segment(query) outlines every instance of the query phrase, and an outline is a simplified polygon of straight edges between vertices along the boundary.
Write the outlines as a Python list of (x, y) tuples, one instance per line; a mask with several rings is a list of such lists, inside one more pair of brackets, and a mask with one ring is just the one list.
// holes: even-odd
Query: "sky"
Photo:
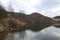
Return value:
[[(18, 11), (22, 10), (26, 13), (24, 14), (28, 14), (28, 15), (34, 12), (38, 12), (45, 16), (51, 17), (60, 16), (60, 0), (0, 0), (0, 1), (3, 7), (4, 6), (7, 10), (10, 3), (15, 12), (20, 12)], [(42, 31), (44, 34), (46, 32), (47, 34), (47, 30), (49, 34), (50, 32), (55, 35), (59, 37), (60, 37), (60, 30), (59, 32), (60, 28), (56, 28), (51, 26), (52, 27), (47, 28)], [(35, 33), (30, 31), (28, 31), (30, 32), (26, 31), (27, 35), (33, 37), (39, 33), (41, 32), (39, 32)], [(51, 29), (52, 29), (52, 30), (51, 31)], [(28, 32), (28, 33), (27, 34), (27, 32)]]
[(31, 14), (33, 12), (38, 12), (42, 14), (43, 15), (50, 17), (54, 17), (58, 15), (59, 17), (60, 13), (60, 0), (0, 0), (1, 1), (1, 5), (2, 3), (4, 7), (8, 8), (8, 7), (11, 2), (12, 8), (14, 8), (15, 12), (19, 12), (19, 10), (22, 10), (26, 12), (25, 14)]

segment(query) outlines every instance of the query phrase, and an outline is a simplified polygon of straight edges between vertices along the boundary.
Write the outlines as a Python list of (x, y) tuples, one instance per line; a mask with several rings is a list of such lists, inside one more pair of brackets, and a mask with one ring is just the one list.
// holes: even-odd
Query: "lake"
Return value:
[(57, 28), (53, 26), (49, 26), (51, 27), (46, 28), (41, 31), (37, 32), (33, 32), (29, 30), (27, 30), (24, 32), (16, 32), (11, 34), (11, 33), (6, 36), (5, 40), (60, 40), (60, 28)]

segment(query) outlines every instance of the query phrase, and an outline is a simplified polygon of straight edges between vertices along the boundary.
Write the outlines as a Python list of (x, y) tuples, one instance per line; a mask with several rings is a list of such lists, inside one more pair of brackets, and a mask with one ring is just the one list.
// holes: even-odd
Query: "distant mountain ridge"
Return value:
[(60, 18), (60, 16), (57, 16), (53, 18), (58, 19)]

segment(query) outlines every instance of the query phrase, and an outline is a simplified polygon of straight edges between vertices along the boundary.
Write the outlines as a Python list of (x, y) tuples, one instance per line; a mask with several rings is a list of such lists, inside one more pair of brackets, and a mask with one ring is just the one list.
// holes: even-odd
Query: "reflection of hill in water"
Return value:
[[(12, 40), (12, 39), (15, 39), (15, 40), (60, 40), (60, 37), (59, 36), (57, 36), (58, 34), (55, 34), (59, 32), (56, 32), (55, 30), (59, 31), (55, 28), (54, 27), (48, 28), (43, 31), (42, 31), (41, 32), (39, 31), (39, 32), (31, 32), (31, 31), (27, 31), (26, 34), (22, 39), (20, 34), (19, 34), (19, 32), (15, 33), (12, 34), (13, 36), (12, 36), (12, 39), (11, 39)], [(13, 35), (14, 34), (14, 35)]]
[(25, 32), (13, 32), (15, 33), (10, 33), (6, 36), (5, 40), (23, 40), (25, 38), (23, 37), (27, 37), (26, 36)]

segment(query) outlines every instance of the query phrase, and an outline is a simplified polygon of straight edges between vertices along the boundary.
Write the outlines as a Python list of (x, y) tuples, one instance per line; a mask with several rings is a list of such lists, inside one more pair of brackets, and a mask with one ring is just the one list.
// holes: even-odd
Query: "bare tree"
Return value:
[(12, 8), (12, 4), (11, 1), (7, 8), (9, 11), (14, 12), (14, 8)]

